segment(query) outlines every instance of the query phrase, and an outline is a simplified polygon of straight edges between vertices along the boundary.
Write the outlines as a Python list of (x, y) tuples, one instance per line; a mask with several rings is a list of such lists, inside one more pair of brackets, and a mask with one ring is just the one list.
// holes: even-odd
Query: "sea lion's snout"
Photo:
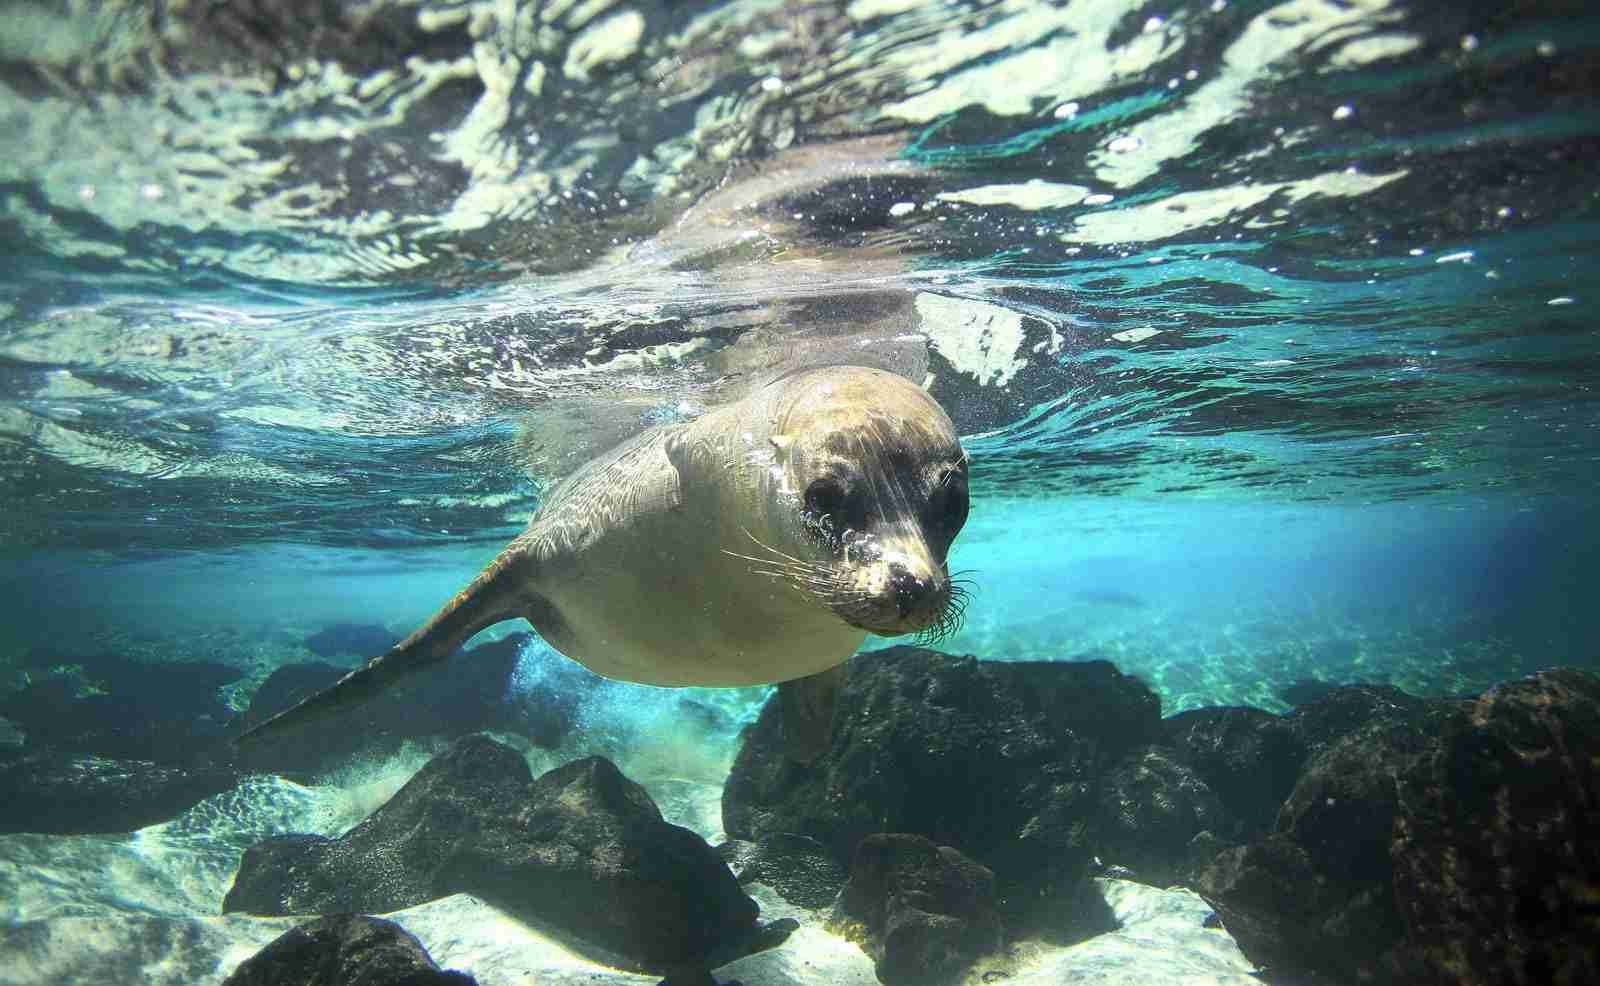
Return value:
[(920, 575), (901, 564), (891, 564), (889, 574), (889, 584), (901, 623), (918, 630), (935, 620), (948, 597), (949, 579), (942, 573)]
[(841, 594), (834, 609), (847, 623), (881, 636), (895, 636), (927, 630), (943, 621), (951, 606), (953, 584), (943, 567), (929, 558), (912, 558), (903, 553), (890, 551), (873, 560), (855, 565), (847, 590)]

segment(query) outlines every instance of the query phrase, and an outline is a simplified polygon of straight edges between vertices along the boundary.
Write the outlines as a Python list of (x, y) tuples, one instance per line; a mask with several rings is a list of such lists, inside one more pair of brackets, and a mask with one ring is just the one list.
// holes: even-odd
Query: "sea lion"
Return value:
[(967, 459), (949, 416), (918, 385), (891, 372), (856, 365), (785, 372), (741, 399), (690, 421), (651, 428), (594, 460), (555, 487), (524, 530), (478, 577), (411, 636), (327, 689), (241, 735), (247, 743), (341, 711), (407, 675), (451, 655), (475, 632), (506, 619), (525, 618), (552, 647), (605, 677), (662, 686), (739, 686), (779, 683), (792, 756), (807, 761), (825, 744), (843, 663), (869, 634), (946, 633), (958, 623), (966, 595), (947, 570), (946, 555), (968, 514)]

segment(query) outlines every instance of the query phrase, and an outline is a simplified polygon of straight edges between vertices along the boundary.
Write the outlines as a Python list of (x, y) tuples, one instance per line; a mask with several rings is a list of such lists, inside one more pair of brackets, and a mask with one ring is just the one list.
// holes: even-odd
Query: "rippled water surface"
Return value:
[[(1108, 658), (1157, 687), (1166, 709), (1241, 702), (1281, 711), (1295, 681), (1388, 681), (1422, 694), (1458, 694), (1546, 666), (1599, 661), (1600, 619), (1585, 600), (1600, 574), (1600, 322), (1600, 18), (1584, 4), (1463, 5), (1379, 0), (1250, 2), (456, 3), (377, 2), (338, 22), (316, 7), (128, 3), (15, 7), (0, 36), (0, 581), (0, 690), (20, 688), (30, 652), (232, 662), (257, 683), (325, 625), (355, 621), (406, 633), (498, 551), (564, 470), (647, 424), (698, 415), (728, 381), (800, 354), (849, 352), (914, 370), (951, 413), (972, 456), (973, 515), (950, 560), (978, 583), (965, 628), (944, 647), (999, 660)], [(595, 746), (668, 725), (673, 698), (639, 688), (589, 719)], [(746, 717), (761, 696), (739, 691), (706, 698)]]

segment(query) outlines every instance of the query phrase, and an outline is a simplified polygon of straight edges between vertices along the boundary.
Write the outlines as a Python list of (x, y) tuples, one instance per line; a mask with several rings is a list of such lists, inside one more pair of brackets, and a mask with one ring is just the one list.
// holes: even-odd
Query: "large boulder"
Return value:
[(341, 622), (328, 625), (304, 639), (303, 644), (311, 652), (321, 657), (343, 656), (368, 659), (386, 651), (400, 640), (383, 625)]
[(475, 986), (476, 980), (468, 974), (441, 970), (416, 938), (392, 922), (362, 915), (344, 914), (328, 917), (291, 929), (241, 964), (224, 982), (222, 986)]
[(1415, 721), (1439, 705), (1440, 700), (1419, 698), (1390, 685), (1372, 684), (1355, 684), (1336, 687), (1298, 707), (1285, 718), (1285, 723), (1306, 749), (1308, 756), (1313, 756), (1364, 726), (1375, 723), (1407, 723)]
[(815, 910), (831, 906), (848, 877), (845, 867), (830, 856), (823, 845), (809, 837), (786, 833), (766, 835), (756, 842), (732, 840), (716, 848), (729, 865), (741, 885), (757, 882), (767, 885), (785, 901), (798, 907)]
[(570, 762), (534, 780), (521, 755), (485, 737), (468, 737), (435, 758), (384, 806), (340, 839), (296, 835), (268, 840), (247, 851), (223, 910), (267, 914), (394, 910), (455, 893), (472, 893), (571, 942), (575, 948), (608, 963), (643, 971), (672, 973), (698, 968), (756, 933), (757, 904), (743, 894), (729, 869), (699, 835), (665, 822), (647, 793), (601, 757)]
[(1268, 837), (1223, 850), (1196, 875), (1194, 885), (1214, 907), (1247, 956), (1283, 978), (1339, 982), (1477, 984), (1587, 983), (1600, 980), (1600, 920), (1591, 902), (1600, 898), (1600, 851), (1589, 836), (1600, 824), (1600, 676), (1561, 669), (1497, 687), (1475, 700), (1419, 699), (1382, 685), (1334, 689), (1286, 718), (1311, 752)]
[(1399, 807), (1396, 780), (1430, 749), (1454, 705), (1450, 701), (1418, 699), (1386, 686), (1361, 685), (1331, 690), (1292, 713), (1283, 723), (1309, 754), (1277, 814), (1271, 836), (1225, 850), (1195, 874), (1193, 885), (1215, 905), (1223, 922), (1248, 957), (1277, 974), (1344, 982), (1393, 982), (1408, 977), (1410, 962), (1391, 887), (1390, 838)]
[(819, 840), (838, 861), (848, 862), (863, 837), (882, 831), (913, 833), (956, 848), (995, 870), (1002, 909), (1013, 928), (1068, 939), (1100, 928), (1075, 924), (1077, 901), (1096, 866), (1099, 777), (1135, 748), (1152, 742), (1160, 733), (1159, 701), (1146, 685), (1105, 663), (981, 662), (914, 647), (894, 647), (855, 658), (839, 698), (830, 746), (814, 763), (800, 766), (786, 756), (778, 701), (770, 700), (745, 735), (723, 795), (723, 825), (729, 836), (754, 841), (780, 832), (804, 835)]
[(1431, 979), (1445, 983), (1572, 986), (1600, 982), (1600, 774), (1600, 675), (1559, 669), (1497, 686), (1456, 712), (1433, 747), (1403, 779), (1391, 852), (1394, 887), (1410, 948)]
[(1173, 757), (1196, 773), (1218, 797), (1237, 829), (1215, 832), (1220, 837), (1232, 839), (1260, 838), (1271, 830), (1285, 798), (1292, 790), (1306, 757), (1305, 741), (1283, 717), (1249, 707), (1212, 707), (1185, 711), (1163, 721), (1161, 742), (1169, 748)]
[(1300, 952), (1304, 939), (1316, 937), (1313, 929), (1330, 909), (1326, 878), (1316, 873), (1305, 851), (1283, 836), (1273, 835), (1247, 845), (1225, 848), (1196, 874), (1191, 884), (1215, 910), (1224, 928), (1254, 965), (1275, 971), (1289, 970), (1293, 974), (1306, 973), (1317, 965), (1315, 959)]
[(829, 930), (859, 944), (874, 963), (876, 975), (885, 986), (941, 986), (960, 982), (975, 961), (1002, 948), (1003, 932), (995, 906), (993, 873), (950, 847), (938, 846), (921, 836), (906, 834), (875, 834), (863, 839), (856, 852), (848, 881), (842, 889), (828, 921)]
[(242, 670), (215, 662), (151, 662), (109, 654), (79, 656), (36, 649), (21, 661), (30, 683), (0, 701), (0, 711), (26, 738), (26, 753), (52, 752), (180, 765), (192, 761), (195, 751), (218, 741), (231, 714), (219, 690), (243, 676)]
[(19, 832), (74, 834), (127, 832), (174, 818), (206, 797), (231, 789), (241, 778), (231, 768), (215, 766), (184, 766), (46, 752), (0, 763), (0, 833)]
[(1097, 785), (1099, 802), (1096, 845), (1098, 855), (1107, 863), (1122, 867), (1139, 879), (1157, 886), (1170, 886), (1200, 860), (1194, 859), (1197, 836), (1235, 830), (1219, 798), (1194, 771), (1177, 761), (1170, 751), (1153, 745), (1136, 748), (1101, 777)]

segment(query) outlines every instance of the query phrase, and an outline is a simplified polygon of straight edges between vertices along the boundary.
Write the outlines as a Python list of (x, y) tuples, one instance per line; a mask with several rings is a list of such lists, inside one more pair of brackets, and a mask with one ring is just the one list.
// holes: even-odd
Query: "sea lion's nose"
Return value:
[(888, 581), (894, 595), (899, 614), (903, 619), (926, 606), (935, 589), (935, 585), (930, 579), (919, 576), (903, 564), (895, 563), (890, 566)]

